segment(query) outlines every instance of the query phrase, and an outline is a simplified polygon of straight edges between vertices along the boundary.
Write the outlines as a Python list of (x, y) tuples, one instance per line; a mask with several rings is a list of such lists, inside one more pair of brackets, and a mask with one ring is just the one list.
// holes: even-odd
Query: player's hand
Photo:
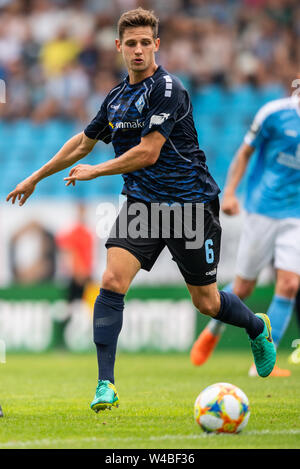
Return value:
[(29, 178), (23, 181), (17, 185), (15, 189), (11, 192), (8, 195), (6, 199), (7, 202), (11, 200), (13, 205), (15, 203), (16, 199), (19, 201), (19, 206), (20, 206), (24, 205), (26, 201), (34, 191), (36, 186), (35, 182), (34, 184)]
[(86, 164), (79, 164), (70, 170), (69, 175), (68, 177), (64, 178), (64, 181), (67, 181), (66, 186), (72, 185), (75, 186), (75, 181), (78, 180), (84, 181), (93, 179), (97, 177), (94, 166)]
[(239, 202), (236, 196), (234, 195), (225, 195), (222, 201), (221, 206), (221, 210), (226, 214), (231, 216), (236, 215), (240, 213), (240, 209)]

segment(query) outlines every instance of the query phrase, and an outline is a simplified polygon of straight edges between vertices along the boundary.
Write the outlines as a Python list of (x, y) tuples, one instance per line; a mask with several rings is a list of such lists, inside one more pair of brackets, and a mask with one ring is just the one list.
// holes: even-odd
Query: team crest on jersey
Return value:
[(143, 109), (145, 105), (145, 102), (144, 95), (141, 95), (139, 99), (135, 102), (135, 105), (141, 115)]

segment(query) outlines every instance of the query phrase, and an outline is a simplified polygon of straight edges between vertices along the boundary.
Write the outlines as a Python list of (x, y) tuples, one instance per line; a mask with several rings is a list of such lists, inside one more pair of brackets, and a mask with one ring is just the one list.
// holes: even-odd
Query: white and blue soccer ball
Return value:
[(250, 416), (249, 401), (245, 393), (236, 386), (228, 383), (216, 383), (204, 389), (197, 398), (194, 405), (194, 416), (197, 423), (205, 432), (212, 433), (238, 433), (246, 427)]

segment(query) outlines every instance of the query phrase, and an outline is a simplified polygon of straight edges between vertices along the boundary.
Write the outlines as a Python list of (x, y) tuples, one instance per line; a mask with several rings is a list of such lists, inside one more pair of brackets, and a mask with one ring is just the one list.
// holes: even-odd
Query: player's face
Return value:
[(155, 65), (155, 52), (159, 49), (160, 40), (153, 37), (153, 32), (151, 26), (145, 27), (134, 27), (125, 29), (123, 36), (122, 41), (116, 40), (116, 45), (119, 52), (121, 52), (128, 71), (137, 74), (141, 73), (142, 74), (152, 69)]

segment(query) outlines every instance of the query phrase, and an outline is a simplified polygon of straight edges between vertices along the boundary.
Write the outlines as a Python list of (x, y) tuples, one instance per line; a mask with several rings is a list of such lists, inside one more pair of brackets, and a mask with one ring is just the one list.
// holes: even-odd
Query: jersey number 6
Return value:
[(205, 241), (205, 247), (206, 257), (206, 261), (209, 265), (210, 264), (214, 262), (214, 252), (211, 246), (213, 246), (213, 241), (210, 239), (209, 239)]

